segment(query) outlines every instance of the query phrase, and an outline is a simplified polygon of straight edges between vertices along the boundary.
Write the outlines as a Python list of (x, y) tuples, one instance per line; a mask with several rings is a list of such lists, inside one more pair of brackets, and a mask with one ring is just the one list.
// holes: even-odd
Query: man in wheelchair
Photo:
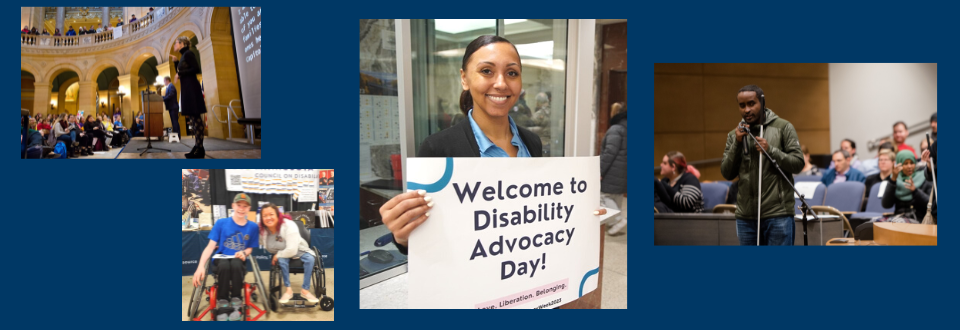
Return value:
[(208, 261), (215, 250), (217, 255), (214, 262), (217, 268), (217, 278), (218, 284), (216, 302), (216, 307), (221, 310), (229, 308), (234, 309), (230, 314), (222, 313), (217, 316), (217, 321), (239, 321), (242, 317), (242, 309), (245, 303), (243, 289), (246, 270), (245, 262), (251, 255), (253, 248), (259, 247), (259, 229), (256, 223), (248, 221), (246, 218), (251, 206), (251, 200), (244, 192), (236, 195), (232, 205), (234, 213), (232, 218), (226, 218), (216, 221), (208, 237), (210, 241), (200, 259), (198, 268), (193, 278), (194, 288), (203, 285)]

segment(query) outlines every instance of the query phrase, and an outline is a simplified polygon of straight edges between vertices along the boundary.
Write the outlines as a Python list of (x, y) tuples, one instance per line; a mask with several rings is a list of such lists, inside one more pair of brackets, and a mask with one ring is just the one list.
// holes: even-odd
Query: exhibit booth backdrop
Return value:
[[(196, 199), (205, 201), (205, 212), (212, 221), (228, 217), (233, 199), (238, 192), (229, 191), (227, 187), (228, 177), (225, 169), (211, 169), (209, 170), (184, 170), (184, 186), (197, 196), (204, 196)], [(209, 231), (183, 231), (182, 236), (182, 256), (183, 276), (190, 276), (196, 271), (202, 251), (207, 245)], [(261, 202), (268, 202), (282, 207), (284, 212), (307, 211), (314, 207), (318, 209), (323, 208), (332, 211), (333, 204), (331, 199), (325, 203), (311, 202), (299, 202), (293, 199), (293, 195), (287, 194), (270, 194), (248, 193), (253, 202), (252, 212), (257, 210)], [(328, 228), (310, 228), (311, 244), (317, 247), (322, 255), (324, 268), (334, 268), (334, 236), (333, 221), (330, 221)], [(253, 255), (259, 263), (260, 269), (270, 269), (270, 257), (264, 249), (254, 249)], [(313, 170), (320, 178), (332, 178), (333, 170)], [(319, 185), (323, 190), (317, 194), (323, 193), (332, 195), (333, 185)], [(193, 180), (185, 173), (193, 173), (204, 180)], [(256, 219), (255, 215), (251, 214), (247, 219)], [(332, 183), (332, 180), (320, 183)], [(326, 196), (317, 196), (323, 199)]]

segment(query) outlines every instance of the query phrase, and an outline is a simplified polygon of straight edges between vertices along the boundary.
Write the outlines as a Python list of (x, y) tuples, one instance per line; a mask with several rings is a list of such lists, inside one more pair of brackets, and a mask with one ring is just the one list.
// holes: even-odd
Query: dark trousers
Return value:
[(179, 110), (170, 110), (168, 111), (172, 126), (172, 133), (176, 133), (179, 137), (180, 135), (179, 116)]
[(228, 300), (231, 298), (242, 298), (243, 280), (245, 275), (246, 269), (244, 262), (239, 259), (219, 259), (215, 260), (218, 271), (218, 289), (217, 300)]

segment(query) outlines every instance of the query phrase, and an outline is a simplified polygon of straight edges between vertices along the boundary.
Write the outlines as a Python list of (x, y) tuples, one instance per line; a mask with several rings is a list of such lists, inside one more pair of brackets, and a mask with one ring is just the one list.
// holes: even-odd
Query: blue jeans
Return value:
[(71, 143), (76, 142), (77, 140), (77, 132), (75, 131), (71, 131), (69, 134)]
[[(790, 246), (794, 245), (795, 237), (795, 224), (793, 216), (784, 216), (761, 220), (760, 245), (779, 245)], [(757, 223), (756, 219), (747, 220), (745, 219), (737, 219), (737, 233), (741, 246), (752, 246), (757, 245)]]
[[(310, 283), (312, 276), (312, 268), (316, 261), (314, 256), (309, 253), (305, 253), (299, 258), (303, 261), (304, 267), (304, 276), (302, 288), (304, 290), (310, 290)], [(291, 259), (285, 258), (278, 258), (279, 263), (282, 271), (282, 275), (285, 287), (290, 288), (289, 271), (289, 264)]]

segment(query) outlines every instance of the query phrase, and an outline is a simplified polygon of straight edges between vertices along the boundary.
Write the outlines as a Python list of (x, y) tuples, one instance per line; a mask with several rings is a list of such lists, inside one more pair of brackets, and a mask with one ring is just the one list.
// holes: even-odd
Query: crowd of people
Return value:
[[(873, 221), (919, 222), (927, 213), (927, 207), (933, 188), (930, 161), (936, 161), (937, 114), (933, 114), (930, 120), (932, 146), (924, 139), (918, 146), (920, 152), (904, 142), (909, 135), (908, 126), (901, 120), (893, 125), (892, 137), (881, 141), (876, 157), (862, 161), (857, 156), (857, 143), (851, 139), (843, 139), (838, 150), (834, 151), (828, 168), (822, 169), (811, 163), (809, 149), (801, 144), (805, 167), (795, 176), (819, 176), (822, 183), (826, 186), (841, 182), (862, 182), (865, 187), (864, 201), (860, 211), (866, 210), (866, 200), (874, 185), (886, 182), (882, 187), (882, 207), (895, 209), (893, 215), (878, 218)], [(699, 173), (694, 173), (695, 169), (687, 164), (681, 152), (672, 151), (663, 157), (661, 164), (661, 180), (655, 180), (655, 208), (661, 213), (679, 212), (684, 213), (703, 213), (703, 197), (700, 188)], [(726, 203), (735, 205), (738, 180), (731, 184)], [(936, 203), (930, 213), (936, 218)]]
[[(76, 30), (71, 25), (65, 34), (61, 35), (61, 32), (59, 28), (55, 29), (55, 33), (51, 36), (75, 36), (81, 35), (94, 34), (111, 31), (115, 28), (109, 24), (104, 25), (99, 24), (95, 26), (93, 24), (88, 28), (81, 26)], [(49, 36), (51, 35), (46, 29), (34, 27), (32, 29), (28, 26), (25, 26), (21, 31), (21, 35), (44, 35)], [(137, 21), (136, 15), (131, 15), (130, 23), (133, 23)], [(123, 24), (123, 20), (119, 20), (115, 27), (121, 27)], [(149, 10), (148, 15), (152, 15), (155, 9), (151, 7)]]
[[(135, 134), (122, 126), (120, 114), (115, 114), (112, 122), (108, 114), (88, 115), (84, 118), (81, 110), (80, 116), (71, 114), (38, 114), (33, 117), (23, 116), (21, 126), (21, 158), (35, 159), (44, 158), (75, 158), (91, 156), (97, 151), (109, 151), (113, 148), (123, 148)], [(59, 142), (63, 144), (62, 150), (54, 152)]]

